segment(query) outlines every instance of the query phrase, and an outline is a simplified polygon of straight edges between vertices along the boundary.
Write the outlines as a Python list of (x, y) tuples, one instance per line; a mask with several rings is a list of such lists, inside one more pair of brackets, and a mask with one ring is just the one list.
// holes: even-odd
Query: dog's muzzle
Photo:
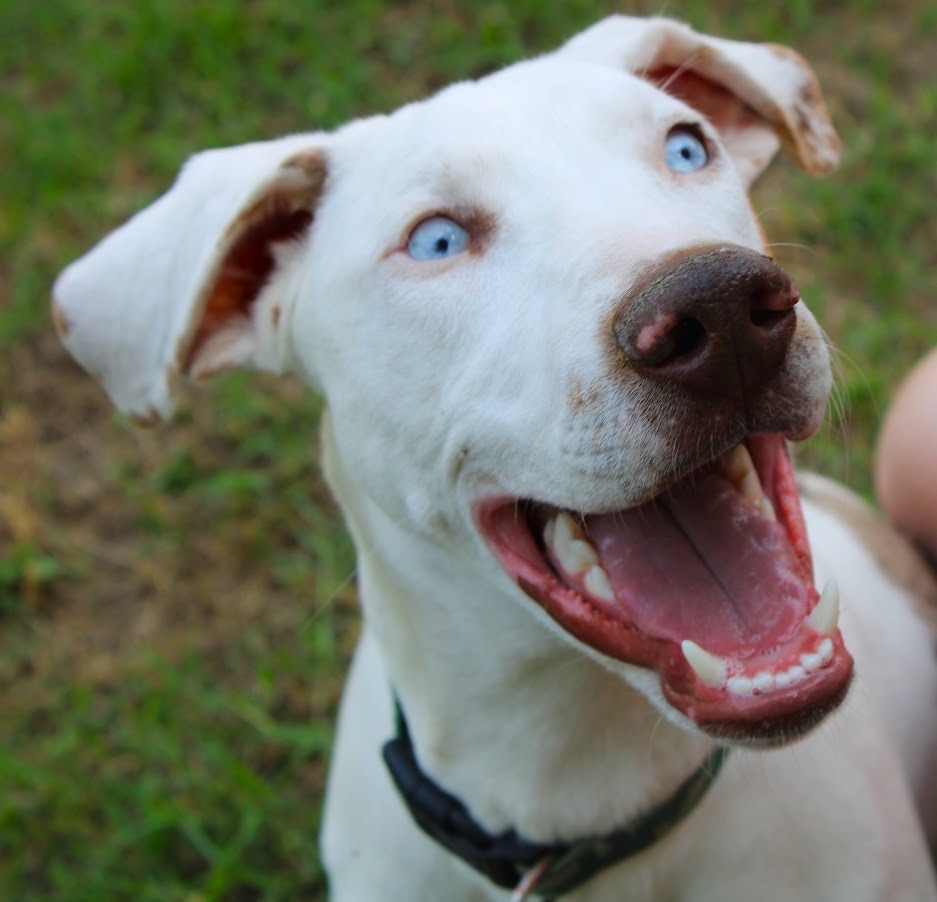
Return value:
[(632, 504), (615, 509), (556, 504), (550, 498), (497, 496), (477, 505), (479, 528), (510, 577), (570, 635), (611, 658), (658, 672), (664, 700), (698, 727), (720, 739), (763, 744), (785, 742), (813, 728), (843, 700), (851, 679), (852, 661), (838, 628), (838, 596), (833, 583), (821, 595), (815, 587), (811, 551), (786, 442), (808, 436), (826, 395), (810, 378), (822, 373), (811, 354), (825, 362), (821, 342), (811, 343), (808, 326), (799, 331), (799, 292), (792, 279), (768, 257), (739, 245), (707, 244), (672, 252), (648, 268), (600, 326), (617, 375), (624, 375), (637, 397), (638, 416), (662, 438), (656, 483)]

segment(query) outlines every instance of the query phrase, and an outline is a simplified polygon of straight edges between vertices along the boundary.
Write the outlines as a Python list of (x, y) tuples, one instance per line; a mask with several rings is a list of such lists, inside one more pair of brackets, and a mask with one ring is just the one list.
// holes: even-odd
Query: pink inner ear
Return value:
[(705, 78), (688, 68), (667, 66), (653, 69), (644, 74), (644, 78), (662, 90), (692, 107), (704, 116), (720, 131), (740, 131), (763, 122), (762, 118), (751, 108), (730, 91), (717, 83)]
[(276, 209), (277, 204), (264, 204), (264, 215), (256, 221), (247, 225), (232, 246), (222, 264), (217, 277), (205, 302), (199, 325), (186, 355), (185, 370), (189, 371), (200, 350), (210, 338), (234, 319), (249, 320), (250, 309), (275, 267), (274, 244), (295, 239), (307, 229), (312, 219), (312, 213), (305, 209)]

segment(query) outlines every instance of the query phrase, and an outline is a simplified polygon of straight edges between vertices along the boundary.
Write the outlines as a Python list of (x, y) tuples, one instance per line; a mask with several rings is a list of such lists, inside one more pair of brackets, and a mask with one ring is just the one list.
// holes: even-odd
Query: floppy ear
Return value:
[(698, 110), (714, 124), (747, 185), (764, 170), (781, 143), (808, 174), (821, 175), (832, 171), (839, 162), (839, 141), (826, 110), (816, 78), (806, 62), (792, 50), (777, 45), (745, 43), (701, 35), (681, 23), (662, 18), (643, 19), (613, 15), (571, 39), (557, 53), (596, 63), (620, 67), (648, 80)]
[(182, 374), (198, 378), (236, 366), (252, 366), (281, 373), (292, 365), (285, 327), (295, 295), (289, 275), (291, 252), (308, 231), (326, 178), (326, 158), (320, 135), (302, 135), (205, 152), (190, 159), (170, 191), (108, 236), (58, 277), (54, 290), (54, 317), (65, 346), (85, 368), (100, 378), (116, 407), (140, 421), (149, 422), (171, 414), (173, 386)]

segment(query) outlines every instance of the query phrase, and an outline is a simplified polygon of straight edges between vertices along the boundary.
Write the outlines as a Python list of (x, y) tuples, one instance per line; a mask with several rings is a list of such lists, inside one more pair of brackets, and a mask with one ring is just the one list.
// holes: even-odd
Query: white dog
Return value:
[(834, 169), (839, 148), (811, 70), (789, 49), (708, 38), (669, 20), (613, 17), (553, 53), (342, 129), (203, 153), (190, 161), (171, 190), (67, 270), (56, 285), (56, 321), (70, 351), (103, 382), (118, 407), (143, 421), (169, 414), (173, 382), (243, 365), (300, 373), (328, 402), (323, 438), (325, 471), (356, 541), (365, 625), (345, 694), (327, 797), (323, 849), (335, 901), (416, 902), (538, 897), (589, 900), (916, 902), (937, 898), (923, 823), (934, 810), (937, 679), (933, 635), (919, 599), (934, 589), (912, 553), (841, 489), (813, 478), (796, 484), (785, 446), (819, 427), (831, 381), (825, 342), (792, 281), (768, 256), (745, 190), (781, 145), (812, 174)]

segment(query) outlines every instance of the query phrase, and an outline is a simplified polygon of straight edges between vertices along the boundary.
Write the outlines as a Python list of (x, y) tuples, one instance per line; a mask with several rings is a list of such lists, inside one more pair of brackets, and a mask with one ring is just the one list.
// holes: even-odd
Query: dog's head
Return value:
[(447, 89), (430, 100), (326, 134), (308, 134), (200, 154), (188, 163), (172, 190), (63, 273), (56, 287), (56, 319), (67, 346), (103, 383), (119, 408), (146, 421), (169, 413), (174, 381), (244, 365), (300, 373), (323, 393), (330, 409), (332, 441), (348, 481), (402, 530), (457, 547), (497, 573), (504, 592), (621, 672), (677, 720), (729, 738), (770, 741), (806, 730), (843, 697), (851, 672), (830, 593), (819, 603), (786, 442), (809, 436), (821, 420), (831, 379), (825, 345), (792, 280), (769, 259), (745, 190), (782, 144), (808, 172), (824, 173), (836, 165), (838, 147), (812, 73), (790, 50), (707, 38), (668, 20), (615, 17), (593, 27), (553, 54)]

